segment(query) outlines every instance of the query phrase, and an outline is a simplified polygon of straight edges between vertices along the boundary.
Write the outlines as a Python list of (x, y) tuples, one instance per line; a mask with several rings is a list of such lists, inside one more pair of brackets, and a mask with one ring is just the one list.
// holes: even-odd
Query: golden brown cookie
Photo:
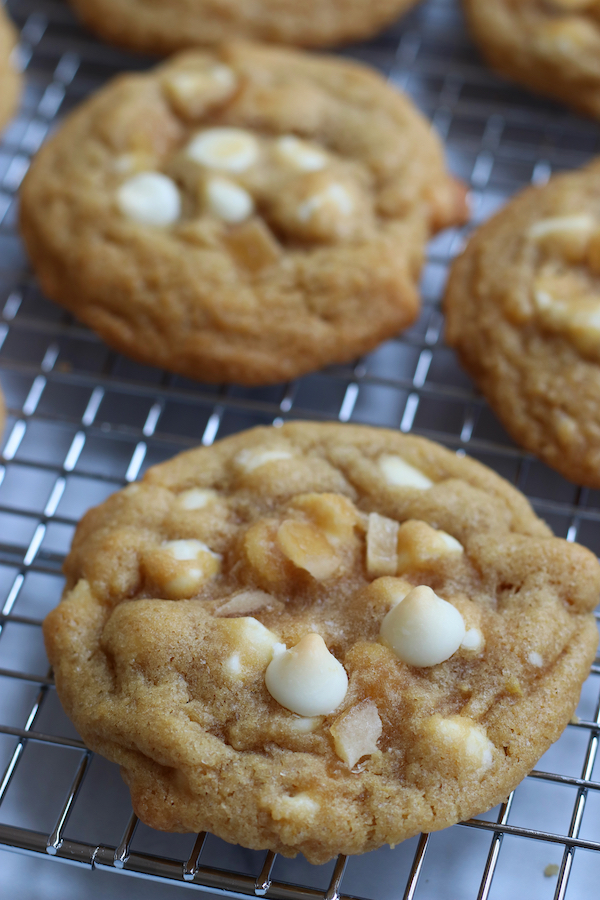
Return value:
[(314, 0), (217, 0), (71, 0), (73, 7), (88, 26), (113, 43), (140, 51), (163, 54), (190, 47), (217, 44), (223, 41), (241, 38), (303, 46), (327, 46), (370, 37), (414, 5), (418, 0)]
[(177, 831), (209, 830), (227, 840), (322, 862), (337, 853), (358, 853), (444, 827), (495, 805), (521, 780), (570, 720), (599, 639), (592, 612), (599, 597), (600, 567), (588, 549), (554, 538), (520, 493), (486, 467), (425, 440), (385, 430), (335, 424), (295, 423), (250, 431), (175, 457), (87, 514), (80, 523), (65, 568), (67, 583), (61, 604), (45, 619), (44, 634), (61, 701), (88, 745), (121, 765), (138, 816), (155, 828)]
[(465, 218), (464, 189), (446, 173), (439, 141), (411, 103), (371, 70), (352, 62), (256, 45), (234, 44), (217, 51), (185, 54), (149, 73), (121, 76), (81, 107), (42, 149), (26, 177), (22, 192), (22, 234), (45, 292), (99, 332), (111, 345), (139, 360), (207, 381), (274, 382), (361, 354), (412, 322), (418, 311), (417, 281), (424, 243), (431, 231)]
[(463, 0), (468, 24), (472, 34), (490, 65), (504, 75), (536, 91), (559, 99), (585, 114), (600, 118), (600, 0)]
[(16, 37), (14, 29), (7, 17), (2, 6), (0, 4), (0, 131), (15, 112), (20, 88), (20, 77), (11, 62), (10, 56), (15, 44)]
[(477, 232), (452, 270), (446, 297), (447, 338), (513, 438), (574, 482), (600, 488), (600, 166), (597, 162), (581, 170), (553, 178), (547, 186), (527, 189)]

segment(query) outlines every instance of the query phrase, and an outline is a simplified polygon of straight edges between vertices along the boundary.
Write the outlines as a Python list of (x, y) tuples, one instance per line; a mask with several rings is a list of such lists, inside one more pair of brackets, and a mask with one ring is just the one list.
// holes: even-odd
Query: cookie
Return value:
[(454, 263), (445, 300), (447, 319), (446, 337), (512, 437), (573, 482), (600, 488), (600, 166), (597, 162), (581, 170), (555, 177), (546, 186), (527, 189), (473, 235), (463, 255)]
[(85, 24), (109, 41), (128, 48), (145, 52), (164, 54), (191, 47), (212, 45), (233, 39), (249, 39), (303, 46), (323, 47), (370, 37), (414, 5), (418, 0), (376, 0), (367, 4), (362, 0), (305, 0), (301, 4), (290, 0), (255, 0), (251, 3), (238, 0), (226, 3), (212, 0), (70, 0)]
[(470, 32), (490, 65), (503, 75), (533, 90), (561, 100), (586, 115), (600, 118), (600, 2), (595, 0), (469, 0), (463, 0)]
[(0, 4), (0, 131), (12, 116), (16, 108), (20, 87), (20, 78), (13, 65), (10, 58), (17, 38), (13, 27), (6, 15), (2, 6)]
[(521, 780), (570, 720), (599, 639), (592, 612), (599, 596), (600, 567), (588, 549), (554, 538), (520, 493), (486, 467), (425, 440), (391, 431), (336, 424), (295, 423), (243, 433), (175, 457), (84, 516), (65, 564), (66, 586), (62, 601), (44, 622), (45, 641), (62, 703), (88, 746), (120, 764), (137, 814), (154, 828), (176, 831), (206, 830), (247, 847), (304, 855), (319, 864), (338, 853), (355, 854), (446, 826), (496, 805)]
[(247, 384), (277, 382), (365, 352), (413, 321), (418, 311), (417, 283), (424, 243), (431, 231), (465, 218), (465, 190), (445, 172), (440, 143), (410, 102), (374, 72), (356, 63), (258, 45), (232, 44), (217, 52), (187, 53), (149, 73), (120, 76), (80, 108), (38, 154), (23, 184), (21, 221), (24, 239), (45, 292), (101, 334), (109, 344), (138, 360), (206, 381), (236, 381)]

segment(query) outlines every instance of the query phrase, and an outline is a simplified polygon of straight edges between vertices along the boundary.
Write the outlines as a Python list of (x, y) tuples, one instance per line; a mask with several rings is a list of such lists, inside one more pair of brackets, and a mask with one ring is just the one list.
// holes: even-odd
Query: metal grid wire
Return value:
[[(318, 867), (233, 847), (209, 835), (163, 835), (137, 823), (115, 766), (87, 751), (60, 708), (42, 646), (40, 623), (61, 593), (60, 567), (79, 515), (152, 465), (198, 442), (206, 444), (245, 427), (290, 418), (333, 419), (393, 427), (422, 434), (483, 460), (522, 489), (559, 536), (581, 541), (597, 552), (600, 545), (600, 492), (575, 487), (517, 448), (504, 432), (443, 343), (439, 302), (448, 262), (461, 246), (463, 234), (450, 230), (433, 241), (423, 279), (423, 314), (411, 330), (352, 365), (335, 367), (282, 386), (254, 389), (202, 385), (133, 363), (108, 349), (97, 337), (42, 297), (28, 267), (16, 231), (16, 192), (34, 152), (61, 116), (118, 70), (145, 67), (148, 62), (103, 45), (79, 28), (65, 4), (56, 0), (9, 0), (8, 8), (21, 29), (20, 59), (28, 77), (20, 111), (0, 144), (0, 375), (9, 410), (0, 474), (0, 847), (68, 861), (83, 867), (127, 872), (232, 896), (263, 895), (284, 900), (357, 896), (373, 898), (502, 898), (508, 895), (572, 899), (595, 894), (600, 874), (600, 764), (597, 760), (600, 723), (600, 664), (596, 663), (583, 691), (577, 717), (531, 775), (502, 806), (470, 822), (361, 857)], [(450, 167), (470, 184), (475, 221), (485, 218), (522, 185), (546, 180), (552, 171), (577, 166), (598, 150), (598, 127), (502, 82), (482, 66), (469, 42), (455, 1), (430, 0), (377, 40), (345, 51), (376, 66), (411, 95), (445, 139)]]

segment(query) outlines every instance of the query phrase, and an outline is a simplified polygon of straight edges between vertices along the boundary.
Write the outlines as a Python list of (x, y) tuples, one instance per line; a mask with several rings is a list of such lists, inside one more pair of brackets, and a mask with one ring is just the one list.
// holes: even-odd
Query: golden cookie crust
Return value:
[(16, 33), (3, 8), (0, 5), (0, 130), (5, 126), (15, 112), (20, 89), (20, 77), (10, 62), (10, 55), (16, 42)]
[(470, 32), (490, 65), (503, 75), (537, 92), (559, 99), (580, 112), (596, 118), (600, 117), (600, 4), (595, 0), (463, 0)]
[[(291, 423), (279, 429), (259, 428), (177, 456), (86, 514), (79, 526), (65, 568), (67, 582), (63, 599), (43, 625), (60, 699), (88, 746), (120, 764), (138, 816), (155, 828), (182, 832), (206, 829), (229, 841), (322, 862), (338, 853), (355, 854), (449, 825), (496, 805), (514, 788), (570, 720), (599, 639), (592, 612), (600, 589), (600, 566), (588, 549), (554, 538), (520, 493), (484, 466), (423, 439), (381, 429), (333, 424)], [(467, 628), (482, 639), (430, 668), (408, 666), (378, 640), (381, 622), (401, 585), (427, 585), (460, 611)], [(273, 650), (263, 644), (268, 633), (291, 647), (309, 632), (318, 633), (349, 674), (349, 691), (333, 713), (303, 720), (277, 702), (265, 687), (265, 670)], [(378, 576), (371, 566), (371, 520), (402, 523), (398, 533), (417, 535), (395, 576)], [(366, 707), (382, 727), (375, 743), (351, 769), (333, 741), (346, 715), (362, 715)], [(221, 559), (201, 576), (174, 564), (165, 541), (201, 541)], [(416, 468), (426, 487), (392, 484), (390, 457)], [(430, 548), (440, 529), (458, 540), (465, 551), (446, 555)], [(256, 608), (247, 602), (249, 590), (263, 599)]]
[(71, 0), (73, 7), (88, 26), (113, 43), (140, 51), (164, 54), (195, 46), (205, 46), (239, 38), (303, 46), (323, 47), (370, 37), (414, 5), (418, 0), (376, 0), (368, 4), (360, 0), (313, 0), (256, 0), (252, 2), (219, 0), (114, 0)]
[[(79, 108), (38, 154), (22, 186), (21, 231), (45, 293), (100, 333), (108, 343), (136, 359), (207, 381), (236, 381), (249, 384), (276, 382), (361, 354), (414, 321), (418, 310), (417, 281), (424, 243), (431, 230), (465, 219), (465, 190), (446, 173), (440, 143), (413, 105), (368, 68), (338, 59), (249, 44), (231, 44), (218, 51), (186, 53), (149, 73), (120, 76)], [(207, 211), (203, 190), (217, 172), (191, 162), (186, 150), (194, 136), (221, 127), (242, 129), (246, 141), (259, 141), (261, 157), (246, 171), (227, 175), (254, 197), (255, 212), (241, 224), (228, 224)], [(182, 197), (182, 216), (169, 227), (141, 224), (126, 217), (116, 204), (118, 189), (141, 170), (170, 175)], [(298, 171), (276, 157), (278, 138), (299, 138), (327, 159), (320, 171)], [(328, 184), (336, 184), (350, 201), (350, 213), (338, 210), (331, 221), (310, 206), (312, 189), (323, 199)]]
[[(446, 341), (456, 349), (463, 364), (513, 438), (575, 483), (600, 487), (600, 338), (596, 318), (600, 303), (600, 272), (598, 254), (600, 227), (600, 167), (597, 162), (581, 170), (552, 178), (548, 185), (527, 189), (474, 234), (452, 269), (445, 300), (447, 318)], [(536, 236), (536, 230), (549, 228), (552, 232)]]

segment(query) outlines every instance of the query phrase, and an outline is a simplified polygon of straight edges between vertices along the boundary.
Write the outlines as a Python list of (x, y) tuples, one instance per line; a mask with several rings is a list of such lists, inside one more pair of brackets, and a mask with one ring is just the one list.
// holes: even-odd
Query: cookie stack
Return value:
[[(150, 825), (172, 831), (210, 830), (224, 839), (321, 863), (338, 853), (359, 853), (448, 825), (494, 806), (518, 784), (569, 721), (599, 642), (593, 612), (600, 588), (600, 567), (590, 551), (552, 536), (522, 495), (491, 471), (425, 440), (383, 430), (330, 424), (296, 423), (245, 432), (157, 467), (82, 518), (66, 561), (64, 598), (44, 623), (45, 638), (61, 701), (88, 745), (121, 765), (137, 814)], [(465, 187), (447, 173), (439, 140), (409, 101), (375, 72), (354, 62), (273, 45), (273, 41), (316, 46), (370, 34), (412, 3), (393, 0), (295, 3), (290, 0), (224, 5), (193, 0), (73, 0), (86, 23), (123, 46), (165, 53), (198, 44), (147, 72), (121, 75), (76, 110), (40, 151), (22, 185), (20, 228), (44, 292), (129, 357), (204, 381), (269, 384), (354, 358), (412, 323), (419, 311), (418, 281), (426, 242), (437, 230), (466, 221)], [(600, 433), (596, 395), (600, 322), (593, 295), (600, 272), (600, 168), (593, 167), (521, 197), (477, 234), (453, 271), (447, 295), (448, 339), (522, 441), (571, 477), (595, 483)]]

